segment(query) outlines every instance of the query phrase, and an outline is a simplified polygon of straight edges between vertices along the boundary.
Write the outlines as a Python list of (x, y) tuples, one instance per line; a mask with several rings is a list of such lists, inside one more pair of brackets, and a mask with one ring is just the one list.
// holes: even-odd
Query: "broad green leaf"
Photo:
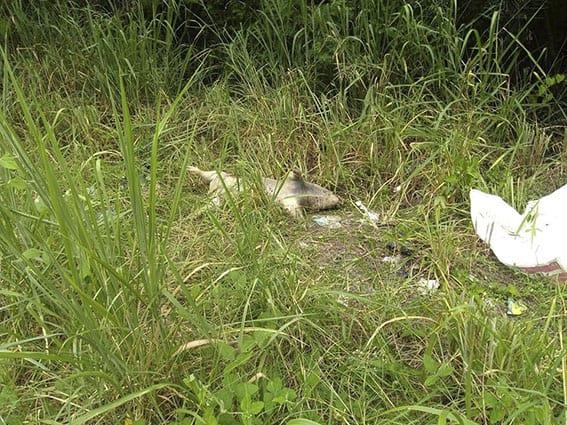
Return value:
[(35, 248), (30, 248), (28, 249), (22, 253), (22, 257), (29, 260), (36, 259), (42, 259), (43, 251), (40, 250)]
[(252, 403), (251, 402), (249, 414), (250, 413), (251, 413), (255, 415), (259, 414), (263, 409), (264, 407), (264, 403), (261, 401), (257, 401)]
[(34, 206), (40, 215), (41, 214), (46, 214), (49, 212), (49, 208), (45, 202), (40, 196), (36, 196), (34, 199)]
[(216, 344), (216, 347), (221, 357), (226, 361), (232, 361), (235, 359), (236, 355), (236, 349), (226, 343), (221, 341)]
[(437, 375), (440, 377), (446, 377), (452, 375), (454, 371), (454, 369), (450, 363), (445, 363), (441, 365), (437, 372)]
[(240, 401), (241, 400), (243, 399), (247, 396), (251, 396), (257, 393), (259, 389), (257, 385), (249, 383), (240, 383), (235, 386), (235, 393)]
[(17, 170), (18, 166), (13, 156), (7, 153), (0, 157), (0, 167), (11, 170)]
[(7, 185), (12, 188), (18, 190), (23, 190), (27, 189), (28, 185), (28, 183), (22, 178), (18, 176), (16, 176), (8, 181)]
[(430, 387), (434, 385), (438, 382), (439, 378), (439, 376), (435, 375), (431, 375), (425, 380), (424, 384), (426, 387)]
[(437, 361), (433, 359), (431, 355), (426, 354), (423, 360), (424, 366), (427, 372), (431, 373), (435, 373), (439, 367), (439, 365)]
[(312, 421), (308, 419), (300, 418), (296, 419), (293, 419), (289, 421), (288, 421), (286, 425), (322, 425), (317, 422)]
[(218, 425), (218, 422), (215, 416), (214, 411), (211, 407), (210, 407), (205, 410), (203, 417), (203, 421), (204, 420), (206, 425)]
[(234, 396), (233, 392), (228, 388), (224, 387), (219, 390), (214, 394), (220, 405), (222, 411), (228, 411), (232, 410), (232, 407)]

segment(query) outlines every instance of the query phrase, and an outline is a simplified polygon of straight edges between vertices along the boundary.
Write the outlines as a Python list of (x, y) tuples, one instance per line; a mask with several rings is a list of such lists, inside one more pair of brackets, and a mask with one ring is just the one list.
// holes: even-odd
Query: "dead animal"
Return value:
[[(302, 217), (305, 210), (318, 211), (332, 208), (341, 204), (341, 199), (331, 191), (313, 183), (306, 182), (298, 171), (291, 171), (283, 181), (269, 178), (261, 178), (263, 190), (286, 210), (292, 217)], [(209, 195), (213, 195), (213, 203), (219, 205), (227, 190), (234, 194), (242, 192), (241, 179), (226, 172), (210, 171), (204, 171), (196, 167), (190, 166), (188, 172), (200, 176), (203, 181), (209, 185)]]

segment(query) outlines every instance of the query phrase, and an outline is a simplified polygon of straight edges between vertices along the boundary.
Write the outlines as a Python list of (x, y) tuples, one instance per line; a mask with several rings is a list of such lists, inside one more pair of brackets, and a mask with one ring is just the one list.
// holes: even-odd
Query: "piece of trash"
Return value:
[(220, 197), (216, 196), (213, 196), (210, 202), (212, 207), (220, 207), (222, 203)]
[(510, 298), (509, 298), (507, 302), (507, 314), (511, 316), (519, 316), (526, 312), (528, 308), (525, 304), (520, 301), (515, 301), (514, 299)]
[(554, 192), (537, 200), (528, 202), (527, 206), (523, 214), (519, 214), (516, 210), (499, 197), (474, 189), (470, 191), (471, 217), (475, 231), (480, 238), (489, 245), (492, 251), (501, 262), (507, 266), (516, 267), (527, 273), (542, 273), (546, 275), (556, 276), (562, 281), (567, 280), (567, 251), (563, 248), (567, 238), (567, 220), (565, 214), (567, 207), (567, 184)]
[(362, 213), (364, 215), (372, 222), (377, 224), (379, 222), (380, 218), (379, 214), (376, 212), (367, 208), (360, 200), (355, 201), (355, 205)]
[(341, 221), (341, 217), (340, 216), (330, 215), (315, 215), (317, 216), (313, 216), (313, 221), (318, 225), (322, 227), (326, 227), (332, 229), (336, 229), (342, 227)]
[(422, 295), (427, 295), (432, 293), (438, 290), (440, 286), (439, 280), (435, 279), (427, 279), (421, 278), (417, 283), (416, 288), (418, 292)]
[(383, 263), (396, 264), (402, 261), (402, 256), (400, 255), (394, 255), (392, 256), (386, 256), (382, 258), (382, 261)]
[(400, 186), (402, 185), (399, 185), (394, 188), (394, 193), (398, 193), (400, 192), (402, 187)]
[(96, 187), (92, 185), (88, 187), (87, 188), (87, 194), (92, 197), (97, 197), (98, 195), (98, 191)]

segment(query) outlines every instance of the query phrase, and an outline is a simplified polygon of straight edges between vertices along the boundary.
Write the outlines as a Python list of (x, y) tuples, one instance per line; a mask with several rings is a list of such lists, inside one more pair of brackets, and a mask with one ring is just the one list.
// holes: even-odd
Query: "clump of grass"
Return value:
[[(12, 30), (3, 53), (0, 176), (0, 378), (0, 418), (1, 422), (227, 424), (290, 423), (469, 423), (555, 423), (564, 421), (567, 396), (564, 335), (565, 285), (506, 271), (477, 243), (468, 220), (467, 193), (472, 186), (494, 190), (518, 204), (544, 190), (538, 182), (543, 175), (550, 186), (561, 184), (561, 140), (530, 117), (538, 107), (527, 103), (538, 85), (509, 87), (509, 76), (517, 44), (506, 44), (495, 12), (488, 34), (455, 26), (454, 7), (443, 10), (430, 1), (410, 5), (394, 1), (331, 2), (323, 4), (266, 0), (255, 23), (230, 36), (219, 33), (219, 45), (202, 53), (178, 43), (174, 13), (183, 5), (172, 2), (148, 19), (141, 8), (111, 14), (83, 5), (43, 5), (35, 15), (21, 2), (1, 6)], [(252, 192), (212, 210), (203, 191), (185, 173), (189, 164), (228, 169), (252, 180), (264, 175), (280, 177), (291, 167), (301, 167), (311, 179), (336, 190), (346, 201), (343, 230), (316, 229), (308, 222), (291, 222), (278, 208)], [(361, 222), (349, 202), (358, 199), (380, 212), (383, 219), (378, 228)], [(382, 263), (389, 241), (412, 252), (398, 271)], [(505, 316), (502, 310), (508, 296), (523, 299), (531, 309), (517, 320)], [(415, 283), (422, 277), (440, 279), (442, 289), (432, 294), (420, 295)], [(222, 61), (209, 67), (212, 57)]]

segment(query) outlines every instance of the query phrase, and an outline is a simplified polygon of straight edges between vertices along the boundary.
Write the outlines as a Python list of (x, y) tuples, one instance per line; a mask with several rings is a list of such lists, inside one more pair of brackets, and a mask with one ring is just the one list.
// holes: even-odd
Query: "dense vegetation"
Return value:
[[(562, 74), (549, 74), (525, 48), (516, 35), (503, 28), (498, 7), (482, 18), (490, 22), (482, 32), (471, 24), (458, 24), (456, 2), (375, 0), (312, 2), (305, 0), (261, 0), (249, 3), (228, 3), (226, 12), (214, 1), (209, 16), (197, 2), (39, 2), (33, 7), (23, 0), (0, 5), (0, 32), (3, 36), (0, 143), (0, 423), (201, 424), (421, 424), (426, 423), (553, 424), (566, 422), (567, 368), (565, 341), (565, 284), (503, 268), (475, 236), (468, 215), (468, 193), (472, 186), (497, 193), (518, 206), (565, 183), (566, 134), (564, 109), (556, 99), (564, 84)], [(202, 186), (185, 172), (189, 164), (235, 172), (247, 179), (284, 175), (292, 166), (301, 169), (311, 180), (335, 190), (346, 202), (339, 211), (344, 225), (338, 229), (319, 228), (308, 218), (295, 222), (258, 193), (250, 192), (218, 209), (211, 208)], [(381, 214), (380, 224), (365, 222), (352, 203), (358, 199)], [(521, 299), (530, 309), (518, 318), (505, 316), (507, 298)], [(421, 278), (437, 278), (440, 290), (424, 294), (415, 284)], [(401, 250), (410, 254), (398, 262), (384, 263), (381, 258)]]

